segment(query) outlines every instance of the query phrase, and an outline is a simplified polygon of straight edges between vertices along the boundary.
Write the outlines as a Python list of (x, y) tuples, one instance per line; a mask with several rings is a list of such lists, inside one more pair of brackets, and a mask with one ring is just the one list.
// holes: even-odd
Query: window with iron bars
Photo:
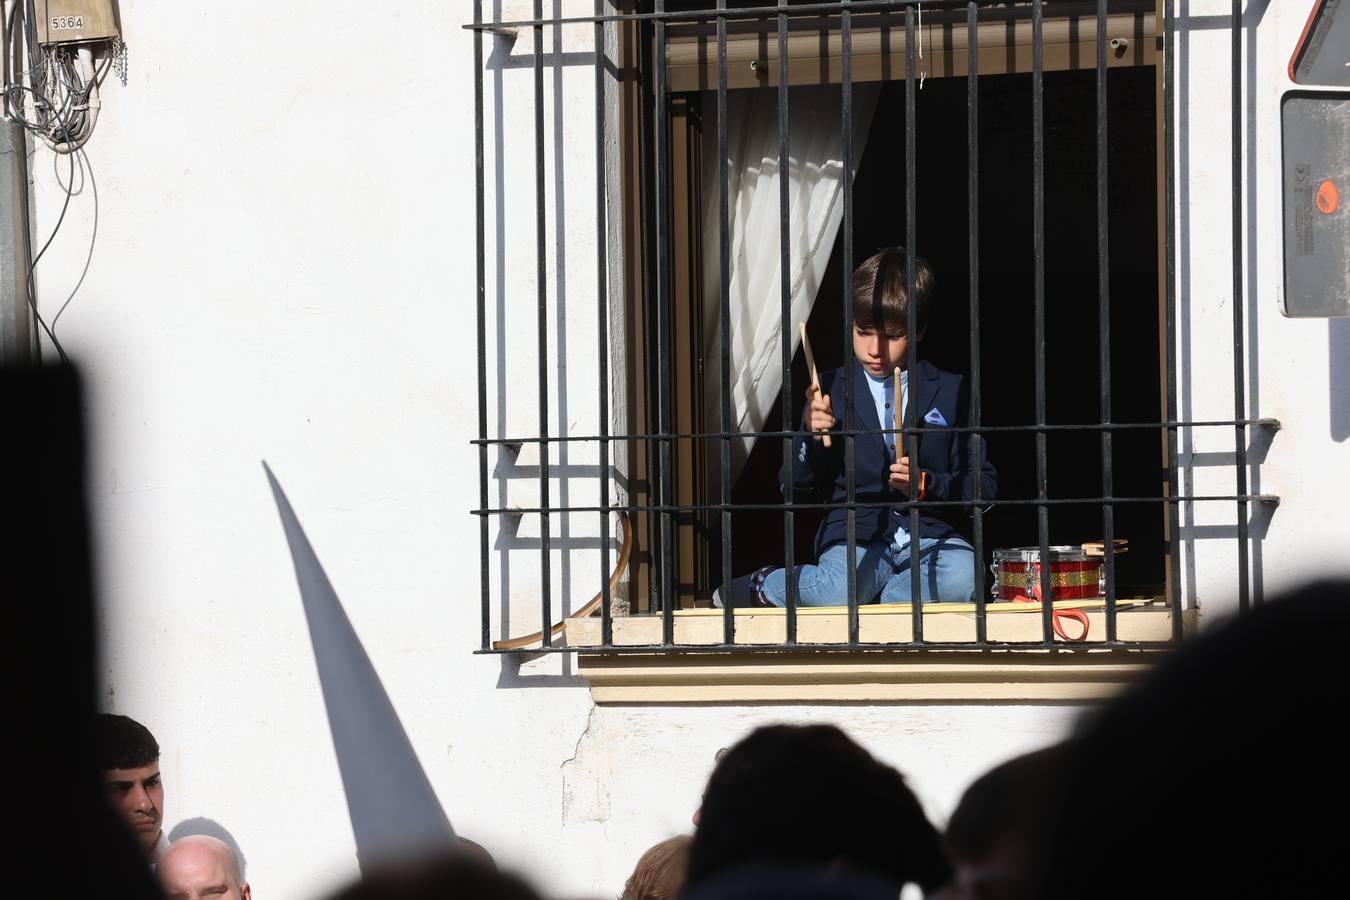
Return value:
[[(1181, 500), (1236, 503), (1245, 522), (1244, 438), (1248, 420), (1177, 421), (1170, 248), (1171, 168), (1163, 123), (1171, 120), (1170, 3), (1151, 0), (867, 0), (791, 3), (679, 0), (551, 5), (535, 0), (527, 17), (486, 20), (474, 4), (478, 202), (479, 453), (482, 651), (581, 650), (979, 649), (1084, 647), (1158, 650), (1181, 638), (1182, 606), (1176, 571), (1177, 505)], [(788, 179), (779, 179), (775, 262), (780, 268), (779, 326), (755, 338), (778, 346), (782, 388), (765, 422), (751, 433), (732, 425), (731, 342), (704, 334), (731, 332), (729, 97), (752, 90), (774, 106), (779, 160), (791, 159), (793, 99), (807, 86), (838, 94), (837, 114), (809, 127), (836, 130), (842, 154), (839, 226), (808, 319), (822, 371), (849, 358), (852, 268), (877, 247), (899, 243), (932, 262), (943, 286), (923, 352), (968, 378), (971, 470), (987, 451), (999, 467), (999, 496), (898, 503), (913, 531), (922, 513), (945, 507), (966, 514), (976, 561), (974, 603), (921, 604), (916, 564), (908, 609), (881, 608), (858, 595), (852, 571), (841, 606), (803, 610), (792, 578), (783, 610), (707, 610), (710, 590), (763, 563), (787, 567), (811, 561), (810, 536), (824, 508), (848, 508), (850, 556), (855, 545), (854, 443), (872, 433), (841, 415), (850, 489), (844, 502), (802, 501), (776, 478), (799, 431), (807, 369), (793, 339)], [(488, 304), (485, 256), (507, 242), (498, 196), (496, 246), (490, 248), (485, 201), (484, 40), (511, 43), (527, 32), (534, 39), (521, 64), (533, 73), (536, 386), (526, 377), (488, 379), (489, 335), (510, 331), (502, 303)], [(595, 342), (574, 354), (597, 354), (597, 428), (562, 434), (549, 410), (568, 401), (549, 381), (550, 357), (565, 367), (560, 273), (549, 269), (546, 156), (564, 144), (562, 68), (570, 57), (565, 35), (588, 32), (592, 42), (594, 152)], [(1175, 451), (1179, 428), (1234, 428), (1239, 449), (1235, 495), (1179, 498)], [(577, 610), (554, 594), (559, 543), (584, 544), (553, 532), (553, 522), (578, 515), (598, 521), (591, 603)], [(1038, 615), (999, 616), (1010, 594), (1053, 599), (1086, 570), (1100, 586), (1092, 599), (1017, 605)], [(570, 501), (568, 448), (592, 447), (594, 504)], [(526, 434), (500, 413), (508, 379), (512, 391), (537, 393), (538, 429)], [(490, 502), (490, 482), (507, 468), (538, 480), (527, 503)], [(913, 407), (894, 433), (913, 455), (931, 424)], [(855, 100), (862, 84), (873, 92), (870, 130), (858, 147)], [(512, 574), (509, 551), (523, 549), (539, 559), (522, 580)], [(537, 546), (503, 539), (527, 517), (537, 528)], [(1239, 530), (1240, 597), (1246, 596), (1246, 535)], [(553, 74), (552, 134), (546, 128), (545, 70)], [(1087, 641), (1072, 640), (1059, 620), (1077, 615)], [(1167, 613), (1141, 629), (1130, 614), (1148, 608)], [(507, 154), (497, 107), (493, 153)], [(1080, 564), (1078, 548), (1092, 541), (1101, 555)], [(498, 399), (498, 428), (488, 429), (489, 394)], [(521, 593), (534, 634), (520, 636)], [(733, 466), (734, 441), (758, 438)], [(1234, 386), (1241, 397), (1241, 359), (1235, 354)]]

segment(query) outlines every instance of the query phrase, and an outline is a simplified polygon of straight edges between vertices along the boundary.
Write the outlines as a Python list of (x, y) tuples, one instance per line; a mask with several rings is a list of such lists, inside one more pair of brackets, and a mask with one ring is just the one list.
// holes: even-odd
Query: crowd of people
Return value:
[[(768, 898), (898, 898), (904, 893), (955, 900), (1103, 897), (1319, 894), (1341, 881), (1335, 814), (1346, 808), (1348, 780), (1339, 747), (1340, 635), (1350, 634), (1350, 583), (1323, 583), (1264, 606), (1184, 645), (1124, 695), (1093, 711), (1066, 741), (1006, 762), (975, 780), (941, 831), (931, 822), (900, 772), (876, 759), (835, 725), (762, 726), (719, 754), (688, 835), (671, 836), (643, 853), (621, 894), (626, 900)], [(99, 715), (96, 730), (103, 789), (168, 900), (250, 900), (252, 893), (236, 850), (214, 836), (188, 835), (170, 843), (163, 833), (164, 794), (157, 741), (145, 727), (123, 715)], [(542, 893), (519, 876), (500, 871), (487, 849), (462, 838), (439, 855), (375, 868), (332, 900), (463, 898), (534, 900)]]

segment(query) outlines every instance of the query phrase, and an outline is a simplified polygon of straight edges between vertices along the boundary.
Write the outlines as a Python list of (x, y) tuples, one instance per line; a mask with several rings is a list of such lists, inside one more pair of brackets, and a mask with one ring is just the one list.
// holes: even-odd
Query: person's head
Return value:
[[(696, 808), (691, 817), (692, 824), (696, 827), (699, 825), (702, 811), (702, 803), (706, 795), (700, 797), (700, 806)], [(714, 762), (719, 762), (725, 756), (729, 749), (728, 747), (723, 747), (718, 749), (714, 755)]]
[(249, 885), (243, 881), (237, 857), (228, 845), (219, 839), (204, 835), (192, 835), (181, 838), (170, 845), (157, 863), (156, 872), (168, 900), (250, 900), (251, 892)]
[(475, 855), (458, 848), (454, 852), (379, 866), (374, 871), (364, 872), (360, 880), (333, 895), (331, 900), (439, 900), (446, 897), (462, 897), (477, 900), (539, 900), (539, 894), (519, 877), (487, 866)]
[(475, 861), (490, 871), (497, 871), (498, 867), (494, 858), (487, 849), (475, 841), (457, 835), (456, 839), (463, 854), (468, 858)]
[(122, 715), (102, 714), (97, 717), (95, 742), (104, 790), (111, 803), (134, 832), (144, 853), (152, 855), (162, 832), (163, 808), (163, 788), (159, 767), (159, 747), (153, 735), (139, 722)]
[(881, 250), (861, 264), (852, 276), (853, 351), (859, 363), (873, 375), (888, 375), (896, 368), (907, 368), (909, 347), (908, 318), (912, 301), (916, 320), (915, 340), (923, 340), (935, 279), (931, 266), (920, 257), (914, 257), (915, 287), (913, 299), (909, 295), (907, 273), (908, 254), (904, 248), (892, 247)]
[(1006, 900), (1035, 895), (1028, 882), (1031, 848), (1030, 837), (1035, 831), (1044, 801), (1052, 786), (1061, 749), (1055, 746), (1016, 758), (998, 766), (981, 776), (965, 791), (948, 823), (945, 837), (954, 867), (951, 889), (947, 896), (955, 900)]
[(928, 891), (944, 883), (951, 873), (937, 834), (898, 771), (877, 761), (836, 727), (825, 725), (798, 726), (778, 725), (758, 729), (728, 751), (710, 777), (697, 829), (690, 850), (688, 883), (691, 887), (732, 867), (753, 863), (819, 865), (863, 872), (901, 884), (914, 881)]
[(780, 862), (755, 864), (735, 867), (690, 887), (680, 895), (681, 900), (895, 900), (900, 893), (893, 881), (854, 871), (845, 871), (833, 866), (807, 865)]
[(663, 900), (677, 896), (684, 885), (688, 865), (689, 851), (692, 839), (685, 834), (658, 843), (643, 853), (625, 885), (622, 896), (623, 900)]
[(1340, 710), (1344, 710), (1344, 635), (1350, 632), (1350, 579), (1313, 584), (1282, 597), (1267, 595), (1265, 602), (1230, 622), (1217, 624), (1190, 640), (1125, 693), (1090, 713), (1064, 745), (1032, 844), (1030, 879), (1038, 900), (1076, 900), (1086, 894), (1104, 900), (1160, 896), (1325, 896), (1344, 892), (1343, 832), (1335, 823), (1350, 802)]

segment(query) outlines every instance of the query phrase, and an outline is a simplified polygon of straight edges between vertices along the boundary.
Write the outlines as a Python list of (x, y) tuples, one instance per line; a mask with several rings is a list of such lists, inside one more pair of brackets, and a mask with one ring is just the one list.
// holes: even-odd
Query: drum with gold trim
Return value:
[[(1081, 546), (1049, 546), (1050, 585), (1053, 601), (1091, 599), (1104, 595), (1105, 587), (1101, 557), (1091, 558)], [(994, 577), (991, 591), (995, 600), (1010, 601), (1022, 596), (1040, 600), (1041, 584), (1040, 550), (1037, 546), (994, 550), (991, 570)]]

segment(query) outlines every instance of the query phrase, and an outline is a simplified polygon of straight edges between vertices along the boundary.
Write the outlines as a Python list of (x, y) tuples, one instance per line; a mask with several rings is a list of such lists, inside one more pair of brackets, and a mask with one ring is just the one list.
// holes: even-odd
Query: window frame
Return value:
[[(689, 222), (701, 223), (703, 207), (697, 173), (687, 173), (680, 159), (698, 154), (698, 138), (688, 141), (676, 121), (690, 115), (688, 98), (716, 99), (715, 31), (706, 23), (672, 23), (666, 54), (671, 101), (672, 225), (674, 344), (697, 352), (701, 339), (682, 328), (681, 313), (705, 303), (698, 242), (680, 241)], [(1113, 0), (1106, 20), (1106, 69), (1154, 67), (1159, 101), (1162, 88), (1157, 0)], [(1031, 26), (1028, 9), (990, 7), (977, 24), (978, 77), (1031, 73)], [(902, 83), (906, 43), (902, 19), (883, 9), (861, 17), (853, 32), (854, 85), (868, 81)], [(788, 15), (788, 85), (840, 84), (838, 22)], [(1049, 8), (1056, 13), (1045, 22), (1043, 72), (1094, 70), (1097, 38), (1095, 23), (1082, 21), (1096, 5), (1092, 0), (1070, 0)], [(780, 79), (777, 42), (765, 39), (763, 23), (732, 20), (727, 27), (727, 90), (751, 87), (776, 88)], [(968, 76), (969, 51), (964, 8), (960, 20), (941, 9), (918, 20), (925, 37), (917, 41), (920, 66), (932, 79)], [(675, 543), (681, 566), (676, 584), (677, 610), (705, 604), (718, 580), (707, 569), (712, 550), (703, 538), (713, 527), (695, 512), (679, 518)], [(715, 502), (717, 469), (707, 463), (706, 440), (693, 440), (684, 454), (676, 444), (676, 503), (705, 507)], [(681, 355), (675, 355), (675, 425), (679, 434), (715, 433), (720, 429), (702, 419), (702, 405), (679, 374)], [(857, 63), (861, 43), (876, 57), (862, 78)], [(1162, 152), (1157, 155), (1157, 209), (1163, 208)], [(1159, 377), (1165, 376), (1165, 330), (1158, 331)], [(686, 480), (691, 456), (693, 471), (705, 474), (690, 485)], [(1161, 102), (1156, 103), (1155, 133), (1162, 129)], [(1164, 250), (1161, 226), (1157, 243), (1160, 273)], [(1165, 305), (1162, 280), (1158, 286), (1159, 318)], [(1164, 596), (1171, 596), (1171, 579), (1164, 573)], [(744, 62), (753, 59), (758, 65), (749, 76)], [(828, 48), (827, 60), (819, 52), (822, 41)]]
[[(602, 448), (611, 441), (622, 442), (629, 453), (630, 471), (656, 471), (656, 478), (647, 482), (658, 486), (658, 502), (638, 503), (631, 497), (626, 505), (611, 506), (604, 489), (601, 503), (602, 543), (608, 556), (608, 511), (626, 509), (630, 515), (655, 520), (655, 527), (645, 528), (656, 536), (647, 543), (658, 550), (651, 556), (662, 564), (654, 576), (662, 584), (658, 596), (673, 597), (672, 549), (677, 538), (674, 515), (695, 504), (681, 504), (671, 491), (673, 458), (669, 448), (675, 439), (693, 437), (691, 433), (680, 433), (671, 415), (672, 386), (669, 382), (674, 275), (670, 256), (654, 248), (672, 246), (672, 198), (676, 196), (670, 187), (672, 170), (669, 158), (671, 119), (663, 115), (652, 115), (653, 108), (664, 109), (670, 97), (667, 66), (656, 66), (650, 104), (642, 86), (621, 88), (625, 99), (620, 109), (621, 131), (637, 134), (636, 148), (626, 142), (621, 164), (625, 217), (623, 227), (625, 247), (643, 247), (639, 256), (625, 255), (625, 309), (632, 314), (627, 336), (634, 337), (632, 322), (649, 309), (640, 298), (655, 297), (655, 323), (642, 322), (642, 328), (652, 328), (657, 334), (658, 353), (663, 357), (656, 368), (665, 374), (656, 387), (656, 411), (642, 407), (645, 400), (649, 408), (653, 392), (642, 386), (629, 391), (630, 423), (644, 417), (654, 421), (656, 427), (628, 435), (600, 435)], [(1181, 638), (1183, 627), (1177, 556), (1178, 539), (1177, 512), (1179, 502), (1204, 500), (1237, 502), (1241, 521), (1245, 522), (1246, 505), (1255, 501), (1268, 501), (1274, 498), (1247, 495), (1245, 483), (1244, 438), (1248, 427), (1278, 427), (1267, 420), (1242, 420), (1240, 401), (1233, 420), (1213, 422), (1180, 422), (1176, 415), (1176, 361), (1172, 334), (1176, 318), (1173, 280), (1169, 277), (1174, 253), (1171, 223), (1173, 162), (1165, 125), (1173, 120), (1171, 88), (1172, 48), (1167, 40), (1158, 82), (1164, 101), (1157, 111), (1165, 126), (1158, 129), (1158, 139), (1163, 149), (1158, 161), (1159, 177), (1163, 184), (1164, 202), (1159, 204), (1160, 232), (1160, 302), (1165, 310), (1159, 321), (1166, 369), (1163, 384), (1166, 419), (1150, 425), (1158, 429), (1164, 440), (1167, 481), (1159, 500), (1168, 510), (1166, 541), (1171, 554), (1167, 564), (1167, 604), (1172, 614), (1170, 639), (1159, 642), (1124, 642), (1117, 640), (1115, 598), (1109, 585), (1106, 598), (1107, 639), (1083, 645), (1096, 649), (1163, 649)], [(1180, 498), (1177, 488), (1176, 446), (1178, 428), (1231, 427), (1237, 431), (1239, 490), (1230, 496)], [(796, 610), (791, 602), (785, 612), (787, 639), (781, 644), (747, 646), (735, 643), (735, 615), (729, 609), (723, 614), (724, 642), (704, 649), (674, 643), (674, 604), (666, 603), (661, 610), (662, 632), (661, 643), (626, 646), (614, 644), (610, 586), (602, 591), (600, 646), (553, 646), (547, 583), (543, 591), (541, 645), (537, 650), (569, 652), (612, 653), (665, 651), (690, 652), (740, 650), (793, 650), (821, 649), (821, 645), (805, 645), (796, 643)], [(599, 1), (596, 16), (568, 20), (543, 18), (536, 3), (535, 19), (524, 22), (483, 24), (480, 1), (476, 0), (474, 28), (480, 31), (506, 27), (532, 27), (538, 36), (544, 24), (557, 24), (564, 21), (593, 21), (598, 41), (602, 40), (607, 23), (615, 23), (622, 31), (634, 31), (650, 23), (654, 39), (647, 52), (662, 56), (669, 24), (693, 13), (665, 13), (663, 0), (655, 0), (652, 13), (632, 12), (632, 3), (624, 3), (622, 12), (603, 16)], [(917, 599), (912, 608), (913, 640), (901, 645), (886, 645), (889, 650), (915, 650), (1063, 649), (1052, 633), (1052, 607), (1048, 604), (1042, 605), (1042, 642), (999, 644), (987, 641), (982, 576), (976, 598), (977, 639), (974, 643), (949, 644), (924, 641), (922, 633), (923, 612)], [(482, 399), (486, 389), (484, 364), (480, 353), (480, 426), (479, 430), (481, 501), (477, 514), (481, 523), (482, 578), (482, 652), (515, 652), (521, 648), (496, 648), (490, 640), (490, 594), (488, 578), (489, 519), (504, 512), (489, 507), (486, 488), (487, 452), (491, 445), (512, 442), (504, 436), (488, 437), (485, 410)], [(478, 148), (479, 286), (479, 342), (484, 338), (484, 233), (482, 157), (482, 68), (481, 41), (475, 41), (476, 108)], [(833, 6), (840, 14), (840, 32), (843, 57), (842, 90), (848, 95), (849, 74), (850, 9), (887, 7), (906, 11), (906, 29), (912, 32), (915, 0), (865, 0), (852, 4), (845, 2), (813, 6)], [(847, 608), (848, 642), (828, 647), (848, 651), (868, 648), (859, 642), (858, 601), (852, 597)], [(1242, 562), (1239, 587), (1240, 605), (1246, 607), (1248, 592), (1247, 535), (1240, 524), (1239, 553)], [(1043, 93), (1038, 80), (1044, 71), (1043, 46), (1038, 39), (1033, 46), (1033, 67), (1036, 86), (1033, 104), (1039, 118)], [(1039, 512), (1042, 559), (1048, 555), (1046, 513), (1051, 503), (1043, 493), (1034, 502)], [(1102, 504), (1106, 522), (1106, 539), (1108, 548), (1112, 537), (1109, 521), (1118, 498), (1111, 498), (1108, 481), (1100, 498), (1084, 498)], [(563, 511), (547, 503), (547, 454), (541, 454), (541, 518), (547, 522), (547, 513)], [(1038, 391), (1041, 410), (1036, 423), (1023, 429), (1035, 432), (1040, 444), (1049, 429), (1044, 419), (1044, 385)], [(1103, 424), (1097, 427), (1102, 436), (1104, 458), (1109, 464), (1111, 426), (1108, 405), (1103, 413)], [(849, 194), (852, 186), (845, 186), (845, 270), (851, 270), (848, 232), (851, 213)], [(906, 42), (907, 102), (912, 113), (914, 56)], [(1045, 0), (1032, 0), (1034, 29), (1039, 36), (1044, 25)], [(718, 3), (719, 44), (725, 48), (725, 24), (730, 13), (724, 1)], [(719, 505), (724, 529), (731, 513), (725, 480), (726, 460), (723, 449), (724, 492)], [(977, 8), (994, 5), (1000, 0), (973, 0), (967, 6), (969, 26), (973, 27)], [(1162, 34), (1171, 34), (1173, 0), (1160, 0), (1164, 7)], [(644, 42), (626, 33), (618, 41), (625, 50), (644, 51)], [(1101, 82), (1105, 68), (1103, 42), (1099, 42), (1096, 66), (1099, 76), (1099, 104), (1104, 92)], [(788, 17), (783, 9), (776, 9), (772, 16), (778, 19), (780, 47), (786, 43), (784, 22)], [(599, 160), (601, 184), (598, 188), (602, 198), (609, 179), (603, 156)], [(541, 64), (536, 54), (536, 101), (542, 105)], [(648, 135), (646, 151), (654, 157), (654, 172), (642, 165), (644, 135)], [(596, 69), (597, 92), (603, 92), (603, 63), (597, 54)], [(1241, 353), (1235, 355), (1235, 387), (1241, 390)], [(720, 65), (719, 96), (726, 96), (726, 68)], [(544, 554), (544, 578), (547, 582), (547, 525), (542, 527)], [(1041, 574), (1043, 592), (1050, 593), (1050, 574), (1047, 567)], [(1104, 141), (1104, 106), (1099, 106), (1099, 142)], [(722, 433), (699, 436), (720, 438), (724, 446), (728, 436), (724, 419)], [(724, 541), (723, 576), (728, 575), (729, 553)], [(1108, 585), (1112, 583), (1111, 564), (1112, 552), (1106, 552)], [(541, 253), (540, 262), (541, 301), (546, 274)], [(914, 219), (911, 169), (910, 216), (911, 239)], [(604, 124), (597, 123), (597, 143), (604, 142)], [(980, 75), (977, 65), (967, 75), (973, 85)], [(640, 345), (629, 354), (644, 364)], [(632, 71), (627, 55), (620, 61), (624, 72)], [(972, 309), (977, 309), (976, 285), (972, 284)], [(1043, 249), (1038, 250), (1038, 274), (1043, 264)], [(633, 523), (640, 534), (648, 523), (641, 521)], [(1106, 3), (1098, 4), (1099, 20), (1104, 17)], [(652, 442), (657, 445), (657, 453), (643, 452)], [(608, 459), (602, 450), (602, 471), (607, 471)], [(1241, 311), (1235, 308), (1236, 328), (1240, 327)], [(543, 433), (535, 438), (546, 445), (550, 438)], [(599, 225), (603, 239), (605, 225), (602, 211)], [(917, 508), (911, 507), (911, 522), (918, 518)], [(1044, 171), (1037, 169), (1038, 191)], [(636, 129), (625, 119), (627, 115), (636, 120)], [(1038, 297), (1038, 321), (1044, 316)], [(1038, 154), (1045, 138), (1038, 134)], [(978, 432), (981, 426), (976, 418), (972, 429)], [(639, 174), (633, 178), (635, 157)], [(788, 498), (784, 508), (790, 509), (792, 500)], [(917, 425), (911, 421), (906, 434)], [(642, 120), (645, 113), (648, 120), (645, 129)], [(788, 437), (786, 433), (764, 437)], [(972, 237), (979, 232), (972, 224)], [(1110, 300), (1103, 297), (1103, 310)], [(725, 228), (722, 241), (725, 255)], [(764, 15), (760, 10), (750, 15)], [(541, 417), (541, 431), (546, 427)], [(541, 312), (541, 342), (543, 325)]]

